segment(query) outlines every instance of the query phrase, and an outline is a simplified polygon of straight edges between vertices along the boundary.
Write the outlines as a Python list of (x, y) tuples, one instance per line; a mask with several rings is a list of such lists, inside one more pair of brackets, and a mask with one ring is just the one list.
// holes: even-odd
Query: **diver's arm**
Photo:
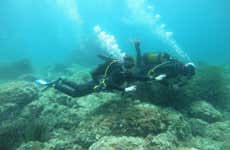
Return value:
[[(106, 81), (107, 90), (112, 90), (125, 91), (125, 88), (121, 87), (123, 86), (118, 84), (119, 83), (114, 82), (113, 77), (115, 76), (112, 75), (111, 77), (110, 75)], [(113, 74), (116, 75), (120, 75), (118, 74)]]
[(135, 41), (134, 44), (136, 51), (136, 64), (138, 68), (140, 68), (142, 64), (142, 56), (140, 46), (140, 42), (139, 41)]
[(158, 65), (160, 66), (156, 68), (154, 72), (156, 74), (153, 76), (151, 76), (151, 78), (157, 80), (157, 81), (161, 81), (167, 78), (174, 77), (178, 76), (176, 75), (181, 75), (181, 71), (183, 67), (183, 64), (180, 62), (176, 60), (171, 60), (165, 63), (162, 63), (162, 65)]

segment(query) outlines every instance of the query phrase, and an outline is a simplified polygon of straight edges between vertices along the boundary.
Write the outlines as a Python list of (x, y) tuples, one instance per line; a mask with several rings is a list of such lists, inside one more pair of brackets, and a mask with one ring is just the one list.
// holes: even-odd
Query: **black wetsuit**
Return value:
[(144, 59), (141, 53), (141, 50), (139, 46), (135, 46), (136, 52), (136, 66), (138, 71), (139, 69), (139, 74), (141, 74), (145, 76), (149, 76), (149, 71), (152, 70), (152, 74), (151, 74), (153, 79), (158, 76), (163, 74), (167, 75), (166, 76), (165, 80), (166, 79), (176, 78), (177, 76), (184, 75), (185, 70), (184, 69), (184, 64), (181, 62), (175, 59), (170, 58), (166, 59), (163, 61), (160, 60), (160, 57), (162, 53), (157, 53), (159, 62), (154, 64), (145, 64), (143, 60)]
[(91, 72), (92, 80), (86, 83), (82, 84), (78, 84), (71, 81), (63, 80), (55, 85), (54, 88), (70, 96), (74, 97), (78, 97), (86, 95), (94, 92), (98, 92), (104, 90), (115, 90), (124, 91), (125, 88), (121, 86), (126, 82), (131, 82), (139, 80), (144, 81), (148, 80), (148, 78), (131, 72), (124, 69), (122, 63), (118, 62), (119, 61), (111, 60), (113, 61), (108, 61), (98, 66), (95, 70)]

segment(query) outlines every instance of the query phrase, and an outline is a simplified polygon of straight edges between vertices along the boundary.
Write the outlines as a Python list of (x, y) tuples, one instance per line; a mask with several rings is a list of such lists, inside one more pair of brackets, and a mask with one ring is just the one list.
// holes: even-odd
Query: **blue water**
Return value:
[[(109, 53), (101, 47), (101, 42), (97, 40), (97, 36), (93, 30), (94, 26), (98, 25), (107, 33), (114, 36), (119, 47), (124, 52), (130, 54), (134, 54), (134, 49), (131, 41), (137, 39), (141, 41), (143, 51), (166, 51), (187, 61), (202, 61), (210, 63), (226, 64), (230, 64), (230, 11), (230, 1), (226, 0), (219, 1), (217, 0), (195, 0), (191, 1), (177, 0), (172, 1), (160, 0), (62, 0), (40, 0), (38, 1), (24, 0), (17, 1), (13, 0), (4, 0), (0, 2), (0, 60), (7, 61), (23, 58), (29, 58), (37, 67), (56, 63), (65, 62), (74, 58), (72, 54), (76, 55), (76, 62), (86, 64), (90, 62), (82, 62), (86, 57), (96, 61), (95, 55), (99, 53)], [(168, 32), (167, 36), (163, 35), (159, 33), (161, 25), (164, 30), (164, 33)], [(178, 51), (173, 48), (173, 45), (178, 47)], [(95, 64), (93, 61), (89, 63)]]

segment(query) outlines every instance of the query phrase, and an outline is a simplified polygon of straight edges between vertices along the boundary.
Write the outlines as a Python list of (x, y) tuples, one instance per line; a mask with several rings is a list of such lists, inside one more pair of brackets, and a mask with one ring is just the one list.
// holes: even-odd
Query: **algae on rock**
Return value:
[(221, 121), (222, 117), (223, 117), (221, 113), (212, 106), (212, 105), (205, 101), (195, 101), (194, 103), (193, 101), (190, 107), (189, 112), (188, 112), (192, 117), (199, 118), (207, 122), (212, 122)]
[(145, 147), (145, 143), (144, 139), (136, 137), (130, 137), (124, 136), (118, 137), (110, 136), (106, 136), (102, 138), (97, 142), (90, 146), (89, 150), (148, 150)]

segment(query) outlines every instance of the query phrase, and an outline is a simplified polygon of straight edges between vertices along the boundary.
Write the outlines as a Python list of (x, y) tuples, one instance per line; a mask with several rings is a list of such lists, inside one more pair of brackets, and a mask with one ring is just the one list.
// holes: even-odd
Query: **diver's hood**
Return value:
[(187, 63), (183, 66), (187, 67), (191, 66), (195, 68), (197, 68), (197, 66), (192, 62), (188, 62), (190, 63)]

